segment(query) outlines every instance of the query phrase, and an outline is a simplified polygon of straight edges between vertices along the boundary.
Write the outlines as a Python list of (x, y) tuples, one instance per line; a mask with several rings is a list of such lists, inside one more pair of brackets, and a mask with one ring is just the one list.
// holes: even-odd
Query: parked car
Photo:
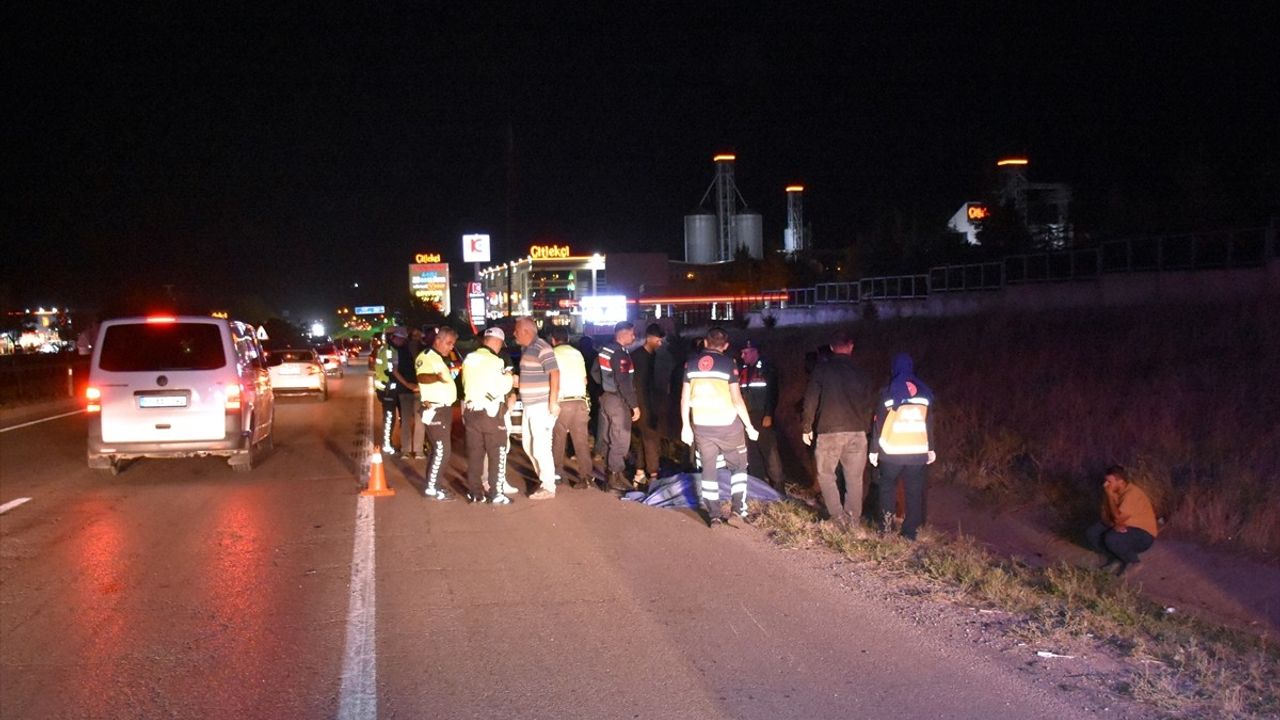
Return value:
[(92, 354), (86, 395), (89, 418), (87, 457), (89, 467), (119, 473), (122, 461), (138, 457), (175, 458), (215, 455), (224, 456), (235, 471), (250, 471), (258, 452), (272, 449), (274, 406), (270, 375), (252, 325), (204, 316), (148, 316), (107, 320), (101, 324)]
[(332, 342), (314, 344), (313, 348), (320, 358), (326, 373), (342, 378), (344, 375), (344, 368), (347, 363), (347, 357), (346, 353), (342, 351)]
[(273, 390), (277, 395), (293, 393), (311, 393), (317, 395), (322, 401), (327, 399), (327, 375), (324, 365), (315, 350), (307, 348), (298, 349), (287, 348), (268, 352), (267, 359)]

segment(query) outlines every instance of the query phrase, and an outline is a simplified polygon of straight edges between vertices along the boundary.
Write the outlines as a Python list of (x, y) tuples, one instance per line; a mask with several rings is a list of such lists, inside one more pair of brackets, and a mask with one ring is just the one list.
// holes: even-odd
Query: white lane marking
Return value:
[[(337, 716), (339, 720), (377, 720), (376, 657), (376, 627), (374, 497), (358, 496), (353, 551), (346, 639)], [(370, 395), (363, 411), (365, 452), (361, 465), (362, 476), (367, 477), (372, 449), (372, 377), (368, 379)]]
[(28, 496), (27, 497), (19, 498), (0, 505), (0, 514), (3, 514), (31, 500)]
[(2, 428), (0, 428), (0, 433), (8, 432), (14, 430), (19, 429), (70, 416), (84, 413), (86, 410), (82, 408), (77, 410), (57, 415)]
[(339, 720), (374, 720), (377, 714), (376, 669), (376, 621), (374, 529), (374, 497), (360, 496), (357, 502), (357, 515), (351, 577), (346, 641), (340, 690), (338, 716)]

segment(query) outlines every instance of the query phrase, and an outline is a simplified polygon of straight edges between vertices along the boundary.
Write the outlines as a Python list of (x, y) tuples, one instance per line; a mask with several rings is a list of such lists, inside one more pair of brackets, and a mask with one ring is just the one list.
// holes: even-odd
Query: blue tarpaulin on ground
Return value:
[[(698, 485), (701, 477), (697, 474), (679, 473), (658, 480), (651, 485), (647, 494), (637, 491), (627, 493), (621, 498), (628, 501), (641, 502), (652, 507), (677, 508), (697, 508), (699, 504)], [(747, 496), (749, 501), (772, 502), (782, 499), (781, 495), (764, 481), (756, 477), (748, 476)], [(718, 475), (720, 499), (730, 501), (731, 475), (728, 470), (721, 468)]]

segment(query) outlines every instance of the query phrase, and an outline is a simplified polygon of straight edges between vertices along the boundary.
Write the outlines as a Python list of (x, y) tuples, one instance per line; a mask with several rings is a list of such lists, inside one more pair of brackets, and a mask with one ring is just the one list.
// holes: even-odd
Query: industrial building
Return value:
[[(685, 262), (696, 264), (709, 264), (733, 261), (744, 251), (749, 258), (763, 259), (763, 221), (760, 213), (749, 210), (736, 184), (734, 176), (735, 154), (718, 154), (713, 157), (716, 172), (713, 181), (704, 194), (698, 211), (684, 217)], [(715, 199), (714, 211), (706, 208), (707, 201), (714, 191)]]
[[(531, 246), (526, 256), (481, 269), (467, 300), (472, 319), (478, 326), (501, 317), (531, 315), (545, 326), (562, 325), (574, 332), (598, 332), (621, 319), (670, 321), (681, 325), (740, 320), (745, 305), (761, 299), (745, 289), (751, 277), (733, 262), (744, 256), (758, 261), (764, 258), (762, 214), (749, 209), (734, 180), (735, 154), (714, 155), (715, 176), (701, 199), (699, 210), (684, 217), (684, 261), (672, 260), (664, 253), (577, 253), (566, 244), (546, 243)], [(801, 206), (803, 186), (787, 186), (788, 220), (783, 246), (786, 253), (800, 252), (808, 247)], [(708, 202), (714, 194), (714, 207), (708, 210)]]
[[(1011, 207), (1037, 247), (1043, 249), (1061, 249), (1071, 245), (1073, 238), (1073, 226), (1070, 221), (1069, 210), (1072, 195), (1070, 186), (1062, 183), (1035, 183), (1029, 181), (1027, 173), (1030, 161), (1024, 157), (1008, 157), (997, 160), (998, 186), (994, 195), (994, 202), (1000, 206)], [(988, 217), (991, 211), (990, 204), (978, 201), (971, 201), (963, 204), (948, 222), (948, 229), (964, 234), (969, 244), (979, 244), (978, 233), (982, 221)]]

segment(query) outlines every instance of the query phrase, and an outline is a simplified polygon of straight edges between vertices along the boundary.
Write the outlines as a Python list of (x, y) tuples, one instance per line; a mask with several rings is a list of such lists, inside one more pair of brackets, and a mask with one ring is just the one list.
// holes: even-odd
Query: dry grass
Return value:
[[(942, 480), (983, 491), (998, 499), (1037, 500), (1054, 508), (1063, 531), (1076, 531), (1096, 515), (1102, 469), (1115, 462), (1129, 466), (1135, 481), (1151, 495), (1170, 532), (1212, 543), (1227, 543), (1262, 554), (1280, 552), (1280, 503), (1274, 499), (1280, 471), (1280, 326), (1266, 302), (1252, 304), (1072, 311), (1052, 313), (865, 322), (857, 325), (857, 359), (878, 384), (887, 382), (890, 356), (904, 350), (914, 355), (919, 372), (936, 390), (939, 454), (930, 481)], [(832, 328), (783, 329), (751, 333), (779, 366), (783, 380), (778, 426), (795, 427), (804, 384), (804, 351), (822, 344)], [(796, 434), (782, 437), (796, 459), (809, 462)]]
[(995, 557), (970, 538), (949, 539), (927, 533), (916, 544), (894, 537), (862, 539), (829, 523), (819, 523), (812, 510), (785, 501), (763, 507), (757, 523), (774, 541), (789, 547), (824, 547), (856, 561), (872, 564), (892, 578), (912, 577), (927, 580), (927, 591), (935, 598), (1002, 610), (1018, 618), (1007, 627), (1011, 636), (1028, 643), (1101, 642), (1129, 668), (1112, 688), (1179, 718), (1273, 718), (1280, 714), (1280, 652), (1263, 640), (1174, 613), (1142, 599), (1131, 587), (1104, 573), (1061, 564), (1041, 569)]

